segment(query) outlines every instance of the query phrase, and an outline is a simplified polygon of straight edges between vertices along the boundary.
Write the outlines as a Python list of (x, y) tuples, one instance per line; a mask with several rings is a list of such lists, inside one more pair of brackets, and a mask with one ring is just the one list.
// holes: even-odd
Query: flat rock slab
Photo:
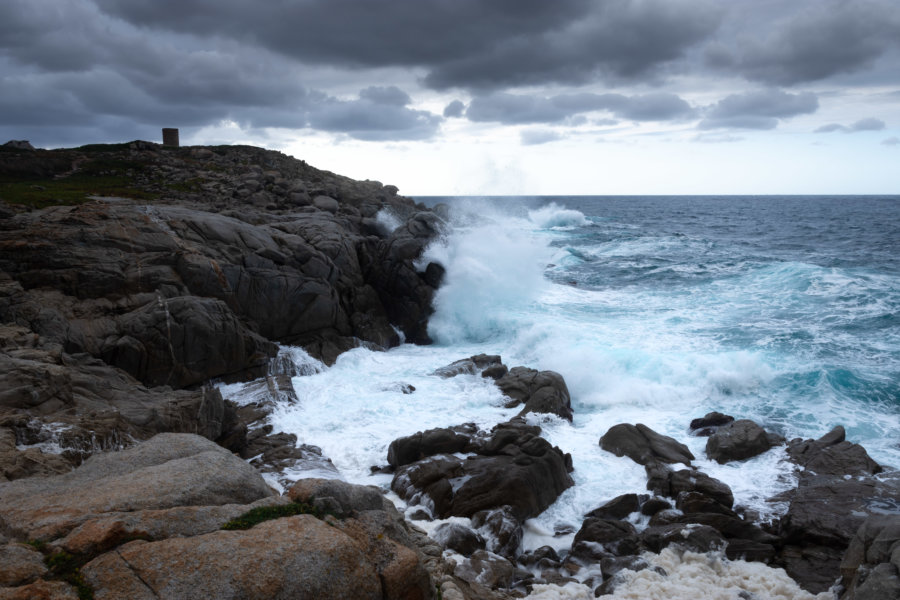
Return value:
[(0, 526), (23, 539), (51, 540), (64, 535), (85, 521), (112, 513), (190, 506), (208, 506), (230, 504), (247, 504), (276, 494), (252, 467), (223, 448), (204, 438), (193, 434), (159, 434), (148, 441), (124, 451), (93, 456), (80, 467), (68, 473), (52, 477), (24, 479), (0, 484)]
[(383, 596), (378, 575), (361, 547), (350, 536), (308, 514), (265, 522), (247, 531), (221, 531), (191, 538), (174, 538), (153, 543), (133, 542), (98, 558), (83, 567), (82, 572), (94, 591), (96, 600), (140, 600), (214, 598), (218, 599), (269, 600), (367, 599), (380, 600)]

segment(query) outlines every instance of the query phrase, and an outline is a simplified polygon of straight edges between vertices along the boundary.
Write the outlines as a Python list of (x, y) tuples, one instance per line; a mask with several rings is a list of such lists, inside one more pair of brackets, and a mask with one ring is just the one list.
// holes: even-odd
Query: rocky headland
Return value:
[[(525, 521), (543, 512), (573, 485), (574, 459), (542, 437), (534, 412), (571, 422), (574, 416), (568, 387), (560, 373), (504, 365), (499, 356), (481, 355), (461, 359), (431, 373), (435, 377), (475, 376), (492, 380), (519, 415), (486, 431), (466, 422), (396, 438), (378, 469), (392, 476), (391, 489), (411, 507), (402, 515), (379, 489), (328, 479), (289, 480), (278, 476), (285, 468), (308, 464), (319, 473), (335, 470), (321, 451), (266, 423), (275, 404), (296, 400), (289, 378), (306, 373), (279, 344), (298, 346), (328, 365), (350, 347), (388, 349), (404, 341), (427, 345), (427, 321), (444, 268), (419, 261), (425, 248), (445, 227), (441, 209), (431, 210), (377, 182), (350, 180), (273, 151), (241, 146), (175, 148), (140, 142), (45, 151), (20, 142), (0, 147), (0, 598), (239, 598), (506, 599), (557, 586), (587, 586), (595, 596), (613, 594), (636, 577), (676, 578), (656, 558), (748, 561), (782, 568), (809, 593), (831, 589), (843, 600), (900, 599), (900, 481), (836, 428), (815, 440), (786, 440), (752, 422), (714, 412), (685, 425), (685, 436), (707, 436), (706, 457), (724, 464), (780, 450), (796, 465), (797, 487), (771, 500), (787, 507), (773, 523), (736, 504), (729, 487), (695, 467), (688, 447), (641, 424), (620, 423), (599, 436), (600, 448), (646, 469), (647, 488), (604, 502), (585, 515), (581, 527), (556, 533), (573, 539), (562, 553), (548, 546), (521, 552)], [(252, 402), (236, 404), (223, 396), (214, 383), (242, 381)], [(285, 493), (272, 489), (261, 474), (278, 479)], [(741, 587), (741, 598), (765, 598)]]

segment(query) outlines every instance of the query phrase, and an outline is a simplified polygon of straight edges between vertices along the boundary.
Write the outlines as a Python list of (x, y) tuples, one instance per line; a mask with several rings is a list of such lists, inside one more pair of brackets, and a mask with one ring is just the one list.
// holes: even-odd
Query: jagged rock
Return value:
[(74, 471), (53, 477), (24, 479), (0, 484), (0, 527), (22, 539), (51, 540), (65, 535), (84, 522), (118, 512), (189, 506), (235, 504), (246, 504), (274, 494), (259, 474), (243, 461), (207, 439), (192, 434), (160, 434), (139, 445), (120, 452), (95, 455)]
[(508, 505), (511, 515), (519, 521), (535, 516), (548, 507), (560, 493), (573, 484), (569, 472), (571, 463), (560, 449), (538, 436), (540, 429), (517, 420), (496, 426), (486, 441), (472, 446), (475, 455), (463, 460), (447, 454), (434, 455), (398, 468), (390, 486), (403, 498), (419, 502), (423, 493), (433, 503), (435, 517), (461, 516), (470, 517), (479, 511), (496, 509)]
[(490, 355), (480, 354), (471, 357), (458, 360), (448, 365), (439, 368), (432, 372), (432, 374), (443, 378), (449, 378), (463, 374), (480, 374), (486, 369), (502, 366), (502, 361), (500, 355)]
[(709, 458), (723, 464), (732, 460), (742, 460), (754, 457), (768, 450), (776, 445), (784, 442), (784, 438), (775, 434), (769, 433), (752, 421), (744, 419), (722, 425), (707, 439), (706, 453)]
[(524, 534), (522, 524), (514, 515), (510, 506), (506, 505), (495, 509), (484, 510), (474, 513), (471, 518), (473, 526), (487, 533), (487, 549), (513, 561)]
[(470, 528), (458, 523), (449, 522), (441, 524), (432, 531), (431, 537), (445, 548), (453, 550), (465, 556), (469, 556), (477, 550), (481, 550), (485, 549), (486, 545), (485, 539), (475, 531)]
[(467, 582), (479, 584), (488, 588), (508, 588), (512, 582), (514, 567), (509, 561), (500, 556), (484, 550), (479, 550), (474, 552), (472, 556), (460, 562), (455, 571), (455, 575)]
[(636, 425), (626, 424), (619, 424), (612, 427), (606, 432), (600, 440), (600, 447), (618, 456), (627, 456), (639, 464), (646, 465), (655, 462), (670, 463), (682, 463), (689, 466), (694, 457), (687, 447), (670, 437), (659, 434), (640, 423)]
[[(900, 597), (900, 585), (898, 585), (898, 570), (900, 570), (900, 515), (876, 515), (866, 519), (854, 535), (841, 562), (840, 569), (842, 584), (845, 590), (842, 600), (860, 600), (864, 598), (891, 598)], [(882, 590), (882, 596), (874, 595), (876, 586)], [(886, 591), (892, 590), (893, 596)]]
[(596, 561), (607, 556), (621, 556), (637, 554), (639, 545), (637, 531), (633, 525), (626, 521), (588, 517), (583, 523), (580, 529), (576, 534), (572, 544), (570, 555), (584, 560)]
[(640, 500), (637, 494), (623, 494), (609, 501), (600, 507), (589, 512), (586, 516), (604, 519), (623, 519), (632, 513), (640, 510)]
[(659, 553), (662, 549), (672, 544), (676, 544), (687, 550), (703, 553), (724, 548), (727, 544), (721, 534), (711, 527), (694, 524), (678, 524), (651, 526), (640, 533), (640, 539), (642, 546), (653, 552)]
[(689, 428), (693, 435), (706, 437), (711, 435), (716, 432), (719, 427), (726, 425), (734, 421), (734, 417), (713, 411), (701, 418), (693, 419), (690, 423)]
[(394, 440), (389, 446), (387, 458), (389, 464), (396, 468), (436, 454), (463, 452), (470, 444), (471, 436), (449, 429), (434, 429)]
[(661, 498), (654, 497), (649, 499), (641, 505), (641, 513), (646, 516), (652, 516), (660, 511), (672, 508), (671, 503)]
[(571, 422), (573, 416), (569, 392), (562, 376), (554, 371), (540, 371), (524, 367), (515, 367), (495, 381), (503, 393), (513, 400), (505, 405), (509, 408), (524, 404), (519, 416), (530, 412), (555, 414)]
[(871, 459), (862, 447), (845, 440), (843, 427), (837, 427), (818, 440), (793, 440), (788, 445), (788, 455), (805, 469), (800, 474), (798, 487), (775, 497), (775, 501), (789, 501), (788, 511), (778, 522), (778, 531), (785, 545), (776, 557), (775, 563), (784, 567), (788, 574), (804, 588), (815, 593), (825, 590), (832, 585), (845, 551), (865, 519), (880, 512), (882, 506), (894, 506), (900, 494), (900, 476), (896, 473), (873, 477), (883, 469)]
[(880, 473), (883, 469), (870, 458), (862, 446), (846, 441), (844, 427), (838, 426), (818, 440), (792, 440), (788, 445), (787, 451), (790, 458), (805, 470), (800, 474), (804, 482), (812, 478), (823, 476), (868, 475)]

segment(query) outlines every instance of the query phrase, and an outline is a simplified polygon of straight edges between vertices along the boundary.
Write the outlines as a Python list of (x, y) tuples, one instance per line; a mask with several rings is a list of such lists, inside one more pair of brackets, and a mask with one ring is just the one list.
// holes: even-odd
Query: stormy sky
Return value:
[(161, 127), (179, 127), (183, 144), (250, 143), (286, 152), (319, 167), (398, 185), (405, 194), (629, 194), (900, 193), (900, 4), (893, 0), (240, 0), (2, 0), (0, 6), (0, 139), (27, 139), (40, 148), (145, 139), (159, 142)]

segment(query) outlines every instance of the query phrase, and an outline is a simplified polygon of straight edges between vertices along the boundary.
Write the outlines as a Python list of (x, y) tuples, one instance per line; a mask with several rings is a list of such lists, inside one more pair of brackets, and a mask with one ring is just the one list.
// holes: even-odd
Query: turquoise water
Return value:
[[(621, 493), (645, 491), (646, 477), (642, 466), (599, 449), (598, 439), (614, 424), (641, 422), (686, 444), (696, 456), (695, 466), (732, 487), (737, 501), (772, 519), (786, 508), (766, 500), (796, 484), (796, 473), (781, 447), (744, 462), (721, 465), (704, 458), (705, 439), (689, 436), (689, 421), (714, 410), (755, 421), (787, 437), (819, 437), (839, 424), (883, 466), (900, 465), (900, 197), (621, 197), (544, 197), (540, 198), (425, 198), (426, 204), (448, 203), (453, 217), (446, 235), (429, 247), (419, 266), (435, 259), (446, 267), (446, 279), (437, 294), (429, 331), (436, 344), (428, 346), (403, 345), (385, 353), (359, 348), (343, 354), (333, 366), (292, 380), (300, 401), (275, 412), (273, 425), (321, 448), (346, 480), (389, 487), (390, 475), (371, 474), (370, 466), (384, 464), (391, 440), (426, 429), (472, 422), (487, 428), (514, 415), (493, 383), (472, 375), (445, 379), (430, 375), (436, 368), (479, 352), (501, 354), (505, 363), (559, 371), (568, 383), (575, 415), (572, 424), (548, 415), (530, 415), (551, 442), (573, 456), (575, 483), (545, 513), (528, 522), (523, 550), (547, 544), (565, 551), (572, 536), (553, 536), (554, 529), (580, 527), (584, 514)], [(399, 394), (402, 383), (416, 387), (414, 395)]]

